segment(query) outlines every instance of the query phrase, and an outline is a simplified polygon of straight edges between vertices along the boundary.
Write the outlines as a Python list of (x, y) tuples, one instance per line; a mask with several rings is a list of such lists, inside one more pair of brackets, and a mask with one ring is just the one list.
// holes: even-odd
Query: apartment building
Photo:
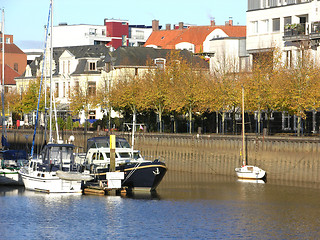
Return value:
[(57, 26), (53, 26), (53, 47), (69, 47), (73, 46), (94, 45), (105, 45), (112, 48), (116, 49), (122, 46), (142, 46), (146, 42), (150, 35), (152, 31), (152, 26), (138, 25), (129, 25), (129, 22), (126, 20), (114, 19), (109, 19), (105, 18), (104, 21), (104, 25), (99, 25), (81, 24), (69, 25), (66, 23), (61, 23)]
[(254, 59), (257, 54), (270, 51), (271, 49), (278, 48), (283, 52), (283, 60), (290, 66), (301, 51), (301, 49), (308, 49), (315, 57), (319, 57), (320, 23), (320, 0), (248, 0), (247, 23), (247, 41), (246, 39), (247, 50)]

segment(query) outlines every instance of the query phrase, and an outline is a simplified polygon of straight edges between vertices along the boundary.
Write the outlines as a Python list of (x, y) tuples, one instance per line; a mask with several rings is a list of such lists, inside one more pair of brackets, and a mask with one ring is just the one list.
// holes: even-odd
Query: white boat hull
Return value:
[(266, 172), (258, 167), (254, 166), (246, 165), (239, 168), (236, 168), (235, 170), (238, 177), (238, 178), (243, 179), (262, 179), (265, 177), (266, 173)]
[(28, 174), (24, 173), (20, 171), (21, 172), (19, 172), (22, 178), (25, 188), (28, 190), (43, 192), (50, 193), (77, 193), (81, 194), (82, 192), (81, 185), (81, 181), (72, 181), (60, 179), (56, 174), (55, 172), (44, 172), (34, 171)]
[(5, 169), (0, 169), (0, 185), (23, 185), (23, 182), (21, 177), (17, 169), (13, 169), (3, 168)]

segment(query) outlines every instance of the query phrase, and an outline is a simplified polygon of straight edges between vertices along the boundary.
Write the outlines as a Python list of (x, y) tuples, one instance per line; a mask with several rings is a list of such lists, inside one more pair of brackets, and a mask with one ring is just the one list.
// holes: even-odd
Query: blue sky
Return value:
[[(164, 0), (160, 1), (144, 0), (124, 0), (120, 1), (98, 0), (54, 0), (54, 17), (53, 24), (56, 25), (62, 22), (70, 24), (90, 24), (103, 25), (104, 19), (109, 18), (128, 20), (130, 24), (134, 24), (151, 25), (153, 19), (157, 19), (163, 27), (169, 23), (173, 25), (181, 22), (198, 25), (209, 25), (211, 17), (215, 19), (217, 25), (223, 25), (231, 16), (235, 24), (246, 25), (246, 20), (247, 0), (206, 0), (197, 1), (183, 0)], [(32, 48), (42, 48), (44, 36), (44, 27), (47, 22), (50, 0), (0, 0), (0, 8), (5, 8), (5, 33), (14, 35), (14, 41), (21, 49)]]

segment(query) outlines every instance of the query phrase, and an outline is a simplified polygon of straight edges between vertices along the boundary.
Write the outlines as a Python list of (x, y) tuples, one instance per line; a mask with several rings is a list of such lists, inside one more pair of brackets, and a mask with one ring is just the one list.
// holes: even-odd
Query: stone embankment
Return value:
[[(153, 159), (159, 159), (165, 161), (169, 170), (196, 173), (200, 173), (235, 176), (234, 168), (239, 167), (242, 163), (240, 152), (242, 145), (242, 136), (214, 135), (164, 134), (155, 134), (137, 133), (135, 139), (135, 149), (140, 149), (142, 153), (146, 158)], [(315, 183), (320, 183), (320, 139), (313, 137), (285, 137), (265, 136), (267, 137), (246, 136), (247, 148), (247, 163), (258, 166), (267, 171), (267, 180), (276, 180)], [(28, 148), (30, 151), (32, 142), (33, 132), (22, 130), (10, 130), (8, 133), (8, 140), (11, 144), (23, 149)], [(86, 151), (85, 143), (87, 138), (95, 136), (107, 135), (103, 132), (88, 132), (85, 134), (82, 132), (68, 132), (63, 134), (65, 140), (72, 134), (76, 137), (74, 144), (83, 148), (79, 151)], [(131, 144), (131, 137), (129, 133), (116, 133), (114, 134), (127, 138)], [(43, 134), (37, 134), (36, 141), (38, 145), (42, 142)]]

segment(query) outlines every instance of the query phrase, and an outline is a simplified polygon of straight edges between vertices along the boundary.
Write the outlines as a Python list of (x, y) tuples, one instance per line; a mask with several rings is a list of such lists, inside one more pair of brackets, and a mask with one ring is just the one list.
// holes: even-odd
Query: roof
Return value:
[[(20, 76), (21, 75), (9, 66), (5, 64), (4, 69), (4, 85), (15, 85), (16, 83), (17, 82), (13, 79), (15, 78)], [(2, 76), (2, 64), (0, 64), (0, 76)]]
[[(79, 74), (84, 73), (87, 65), (87, 60), (91, 58), (99, 59), (98, 64), (98, 66), (101, 66), (101, 62), (109, 55), (109, 48), (103, 45), (82, 45), (84, 46), (79, 46), (61, 47), (53, 48), (53, 58), (55, 62), (56, 63), (60, 62), (59, 61), (60, 56), (67, 50), (73, 55), (74, 55), (76, 59), (79, 59), (79, 63), (74, 73), (72, 74)], [(39, 69), (39, 66), (38, 66), (43, 59), (43, 53), (42, 55), (36, 58), (35, 59), (29, 66), (30, 66), (32, 72), (32, 76), (36, 76), (37, 69)], [(59, 72), (59, 65), (60, 64), (56, 64), (56, 67), (55, 72), (52, 74), (57, 75)], [(25, 72), (24, 74), (21, 76), (25, 76)]]
[[(20, 48), (15, 45), (16, 44), (10, 43), (12, 44), (4, 44), (5, 53), (10, 53), (21, 54), (25, 54)], [(2, 44), (0, 44), (0, 52), (2, 52)]]
[[(147, 66), (148, 60), (152, 60), (158, 58), (164, 58), (166, 59), (172, 50), (168, 49), (159, 49), (144, 47), (119, 47), (116, 51), (111, 53), (112, 58), (114, 67), (125, 66), (138, 66), (142, 67)], [(189, 62), (197, 63), (201, 67), (208, 68), (208, 63), (201, 58), (197, 56), (193, 56), (193, 54), (186, 50), (173, 50), (178, 51), (181, 56)]]
[(148, 39), (145, 44), (145, 46), (151, 45), (155, 45), (162, 48), (169, 49), (174, 49), (176, 44), (183, 42), (188, 42), (194, 44), (196, 47), (196, 52), (200, 52), (200, 47), (206, 39), (210, 33), (217, 29), (220, 29), (226, 33), (230, 37), (246, 37), (246, 26), (232, 26), (228, 25), (226, 26), (192, 26), (188, 28), (183, 29), (158, 31), (153, 31)]

